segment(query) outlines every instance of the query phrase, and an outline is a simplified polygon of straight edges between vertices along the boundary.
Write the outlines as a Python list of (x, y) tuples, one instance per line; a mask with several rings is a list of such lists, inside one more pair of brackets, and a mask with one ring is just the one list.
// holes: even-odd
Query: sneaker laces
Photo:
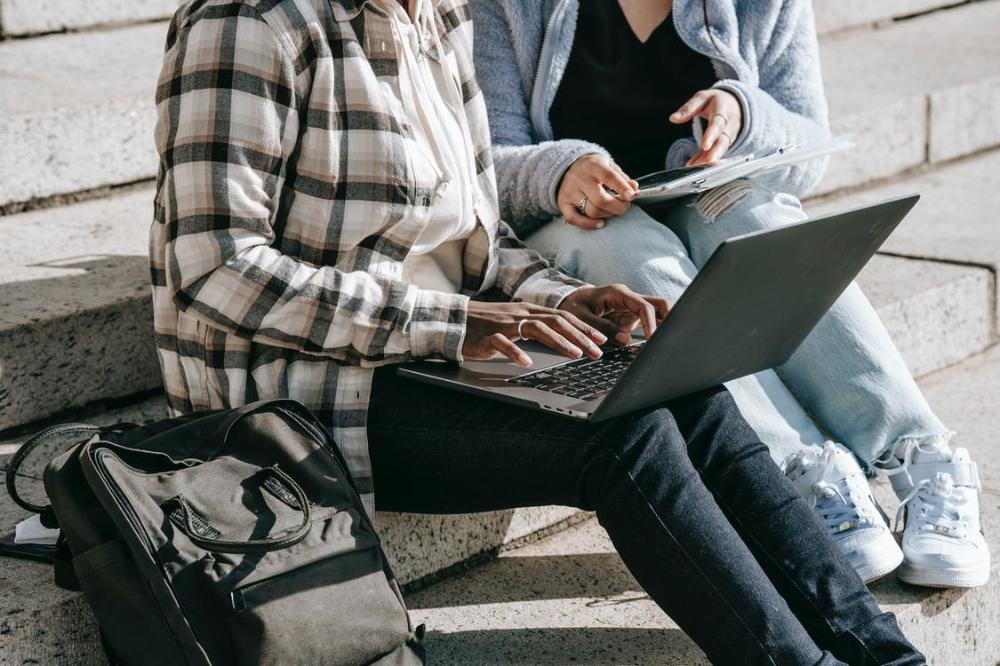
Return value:
[(906, 506), (913, 500), (917, 499), (919, 511), (916, 517), (920, 520), (919, 530), (954, 538), (965, 538), (967, 523), (962, 519), (961, 508), (967, 501), (965, 494), (956, 488), (952, 476), (943, 472), (938, 472), (933, 479), (926, 479), (916, 484), (902, 501), (896, 513), (895, 524), (897, 530)]
[(837, 482), (819, 481), (812, 485), (813, 497), (812, 505), (815, 512), (821, 516), (825, 525), (831, 533), (843, 532), (854, 527), (871, 524), (870, 518), (860, 516), (855, 504), (848, 501), (845, 492), (849, 495), (850, 491), (847, 487), (846, 479), (842, 479)]
[(871, 518), (860, 515), (856, 504), (848, 500), (851, 494), (846, 475), (835, 481), (825, 480), (835, 468), (837, 449), (828, 444), (821, 452), (797, 455), (788, 462), (787, 471), (804, 474), (818, 467), (822, 467), (818, 480), (811, 485), (812, 502), (810, 507), (819, 515), (830, 532), (835, 534), (859, 526), (873, 525)]
[[(891, 449), (885, 461), (877, 460), (873, 462), (872, 466), (880, 476), (889, 477), (904, 473), (910, 486), (914, 486), (913, 479), (909, 471), (911, 465), (917, 453), (922, 452), (927, 454), (936, 453), (949, 448), (947, 444), (936, 440), (931, 440), (926, 444), (919, 440), (908, 440), (903, 444), (902, 451), (897, 453), (895, 449)], [(894, 458), (900, 463), (895, 467), (886, 467)]]

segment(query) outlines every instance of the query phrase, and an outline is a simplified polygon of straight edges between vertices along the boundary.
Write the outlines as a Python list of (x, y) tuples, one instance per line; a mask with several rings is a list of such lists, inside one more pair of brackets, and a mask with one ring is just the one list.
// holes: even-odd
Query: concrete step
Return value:
[(94, 401), (137, 394), (162, 385), (153, 345), (146, 236), (152, 219), (152, 194), (148, 187), (109, 198), (53, 209), (36, 211), (0, 218), (0, 355), (0, 425), (1, 430)]
[[(647, 664), (686, 666), (708, 663), (703, 654), (648, 598), (621, 563), (603, 529), (593, 519), (530, 545), (509, 551), (485, 565), (433, 585), (407, 597), (415, 620), (428, 624), (427, 650), (436, 664), (549, 665)], [(996, 349), (920, 382), (939, 415), (961, 434), (956, 442), (969, 448), (979, 464), (984, 487), (980, 497), (986, 532), (994, 554), (993, 577), (986, 587), (968, 591), (924, 589), (903, 585), (891, 576), (871, 585), (882, 606), (896, 614), (906, 634), (936, 666), (993, 666), (1000, 655), (1000, 634), (993, 629), (1000, 606), (1000, 473), (1000, 452), (996, 449), (997, 415), (1000, 410), (1000, 347)], [(897, 503), (887, 485), (878, 481), (880, 499), (891, 516)]]
[[(147, 233), (151, 218), (152, 189), (145, 186), (106, 198), (53, 209), (32, 211), (0, 219), (0, 387), (0, 432), (90, 403), (126, 397), (160, 386), (160, 378), (152, 340), (146, 252)], [(992, 336), (993, 298), (991, 272), (982, 269), (877, 257), (859, 278), (913, 369), (921, 375), (982, 350)]]
[(993, 319), (994, 314), (993, 277), (989, 271), (977, 268), (898, 258), (879, 255), (862, 271), (858, 281), (870, 299), (911, 371), (918, 377), (960, 361), (985, 349), (994, 341)]
[[(166, 32), (165, 22), (100, 32), (45, 36), (34, 39), (0, 42), (0, 143), (0, 206), (149, 178), (155, 175), (157, 162), (153, 141), (153, 128), (155, 123), (154, 94)], [(91, 3), (75, 3), (84, 8)]]
[[(959, 157), (1000, 144), (1000, 117), (982, 111), (1000, 105), (1000, 2), (989, 0), (892, 24), (883, 29), (845, 32), (826, 36), (820, 41), (825, 83), (830, 101), (833, 132), (853, 135), (859, 147), (832, 158), (829, 173), (816, 191), (817, 195), (887, 177), (928, 162), (935, 163)], [(881, 7), (884, 3), (867, 3)]]
[[(34, 35), (67, 30), (77, 30), (117, 24), (132, 23), (168, 18), (177, 8), (181, 0), (93, 0), (85, 6), (71, 0), (0, 0), (0, 35), (8, 37)], [(858, 0), (842, 0), (838, 2), (825, 0), (814, 5), (817, 29), (821, 34), (853, 27), (870, 25), (958, 4), (955, 0), (885, 0), (875, 3)]]
[(1000, 234), (997, 230), (1000, 222), (1000, 151), (990, 151), (917, 174), (898, 178), (867, 189), (833, 195), (808, 201), (807, 207), (811, 213), (818, 214), (912, 193), (920, 193), (921, 199), (905, 221), (889, 239), (882, 250), (904, 257), (950, 263), (955, 265), (986, 267), (995, 274), (1000, 274)]
[(817, 30), (821, 34), (857, 27), (883, 26), (890, 22), (941, 9), (950, 8), (978, 0), (881, 0), (877, 2), (870, 2), (866, 0), (820, 0), (813, 3)]
[[(9, 37), (35, 35), (66, 30), (77, 30), (117, 24), (132, 23), (168, 18), (178, 7), (181, 0), (93, 0), (84, 6), (72, 0), (0, 0), (0, 35)], [(942, 8), (963, 4), (963, 0), (885, 0), (875, 3), (858, 0), (842, 0), (838, 2), (826, 0), (814, 4), (814, 10), (818, 32), (822, 34), (857, 26), (867, 26)]]
[(167, 18), (181, 5), (181, 0), (90, 0), (84, 3), (73, 0), (0, 0), (0, 35), (7, 37), (32, 35), (67, 30), (76, 30), (116, 24), (134, 23)]

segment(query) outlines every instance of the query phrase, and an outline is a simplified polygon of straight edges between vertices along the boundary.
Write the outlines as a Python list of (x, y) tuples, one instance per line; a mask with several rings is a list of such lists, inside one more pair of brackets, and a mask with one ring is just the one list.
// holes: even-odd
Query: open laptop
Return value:
[(601, 359), (568, 359), (536, 343), (518, 343), (533, 358), (532, 368), (521, 368), (504, 359), (458, 364), (428, 361), (405, 364), (398, 371), (406, 377), (572, 417), (599, 421), (640, 409), (785, 363), (914, 205), (919, 197), (912, 195), (732, 238), (719, 246), (649, 340), (606, 350)]

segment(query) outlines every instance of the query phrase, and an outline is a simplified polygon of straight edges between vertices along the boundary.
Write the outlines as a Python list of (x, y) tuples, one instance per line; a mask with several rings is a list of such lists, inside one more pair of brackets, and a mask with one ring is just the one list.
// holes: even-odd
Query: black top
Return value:
[(555, 139), (583, 139), (603, 146), (630, 177), (635, 178), (663, 169), (668, 148), (675, 140), (691, 136), (690, 124), (674, 125), (667, 118), (699, 90), (711, 87), (717, 81), (711, 61), (688, 47), (677, 34), (672, 13), (658, 26), (644, 44), (636, 37), (617, 0), (581, 0), (577, 27), (570, 57), (550, 112)]

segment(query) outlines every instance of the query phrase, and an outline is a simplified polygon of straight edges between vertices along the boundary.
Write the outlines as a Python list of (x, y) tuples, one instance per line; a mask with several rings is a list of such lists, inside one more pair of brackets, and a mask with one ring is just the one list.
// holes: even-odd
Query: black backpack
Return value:
[(306, 408), (292, 400), (258, 402), (238, 409), (193, 414), (141, 427), (125, 424), (104, 428), (70, 424), (47, 429), (21, 447), (8, 470), (8, 490), (19, 465), (45, 439), (75, 431), (85, 439), (49, 463), (43, 479), (52, 508), (30, 505), (11, 493), (16, 502), (42, 514), (44, 522), (61, 526), (61, 547), (72, 555), (72, 576), (57, 562), (57, 580), (69, 587), (75, 578), (96, 615), (111, 660), (127, 664), (321, 664), (407, 666), (424, 664), (423, 627), (412, 627), (399, 589), (342, 456), (325, 429)]

